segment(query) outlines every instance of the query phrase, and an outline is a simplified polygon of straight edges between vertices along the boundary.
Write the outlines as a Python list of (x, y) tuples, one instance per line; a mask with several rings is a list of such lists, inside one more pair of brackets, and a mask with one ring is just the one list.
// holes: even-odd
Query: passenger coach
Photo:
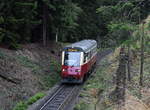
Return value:
[(62, 52), (62, 70), (61, 75), (62, 79), (62, 83), (82, 83), (84, 79), (87, 75), (94, 67), (95, 63), (96, 65), (97, 48), (97, 42), (94, 40), (82, 40), (82, 41), (74, 43), (65, 47)]

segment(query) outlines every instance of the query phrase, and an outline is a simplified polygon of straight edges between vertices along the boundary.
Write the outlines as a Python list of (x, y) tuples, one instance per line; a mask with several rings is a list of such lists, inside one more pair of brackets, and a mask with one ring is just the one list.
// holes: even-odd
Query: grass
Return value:
[(83, 102), (81, 102), (75, 106), (74, 110), (87, 110), (88, 109), (88, 105)]
[[(94, 110), (94, 108), (97, 104), (99, 100), (101, 94), (105, 95), (106, 91), (113, 85), (108, 82), (111, 80), (112, 80), (112, 74), (107, 73), (106, 71), (108, 68), (108, 66), (105, 66), (109, 63), (108, 58), (104, 58), (100, 63), (100, 65), (104, 65), (104, 66), (100, 66), (100, 68), (98, 68), (96, 73), (94, 73), (92, 77), (91, 76), (85, 84), (83, 88), (83, 90), (80, 95), (81, 98), (82, 96), (82, 98), (79, 102), (75, 107), (74, 110), (90, 110)], [(105, 105), (105, 110), (108, 108), (110, 108), (109, 105), (105, 104), (103, 106)], [(86, 109), (85, 108), (86, 106)]]
[(13, 110), (27, 110), (28, 106), (25, 102), (19, 102)]
[[(132, 83), (129, 83), (129, 88), (127, 89), (129, 89), (131, 94), (136, 97), (141, 98), (141, 96), (139, 82), (140, 77), (139, 72), (140, 62), (139, 64), (140, 60), (138, 59), (136, 59), (138, 63), (135, 63), (131, 66), (133, 67), (135, 72), (133, 73), (135, 73), (132, 77)], [(149, 87), (150, 85), (150, 76), (149, 78), (150, 75), (150, 71), (149, 73), (150, 69), (149, 66), (150, 68), (150, 62), (149, 64), (150, 60), (150, 57), (149, 59), (148, 57), (144, 59), (144, 66), (143, 81), (143, 87)]]
[(12, 110), (27, 110), (28, 106), (34, 103), (38, 100), (44, 97), (46, 94), (42, 93), (38, 93), (36, 94), (32, 97), (28, 99), (28, 100), (24, 102), (22, 101), (18, 103), (17, 104), (15, 108)]
[(42, 93), (37, 93), (37, 94), (30, 98), (27, 102), (28, 105), (30, 105), (34, 103), (38, 100), (44, 97), (46, 94)]
[(42, 80), (42, 85), (41, 85), (43, 89), (46, 89), (47, 90), (52, 87), (59, 81), (60, 81), (60, 77), (58, 73), (53, 73), (55, 74), (45, 76), (41, 76)]
[(60, 77), (61, 68), (61, 64), (58, 62), (53, 58), (51, 58), (50, 63), (50, 69), (51, 73), (46, 75), (40, 75), (40, 79), (41, 79), (40, 83), (42, 88), (47, 90), (52, 87), (58, 82), (59, 82), (61, 78)]
[(31, 68), (32, 68), (32, 71), (35, 71), (40, 69), (40, 66), (38, 65), (27, 57), (23, 56), (17, 56), (16, 58), (19, 62), (20, 64), (26, 67)]
[[(110, 78), (112, 78), (108, 76), (110, 75), (106, 73), (105, 70), (107, 68), (103, 67), (100, 67), (97, 71), (94, 77), (91, 78), (87, 81), (86, 86), (84, 86), (87, 90), (91, 88), (101, 89), (105, 90), (107, 87), (107, 82), (106, 82), (108, 79), (111, 80)], [(105, 62), (103, 59), (102, 65), (107, 65), (107, 59), (105, 59)]]

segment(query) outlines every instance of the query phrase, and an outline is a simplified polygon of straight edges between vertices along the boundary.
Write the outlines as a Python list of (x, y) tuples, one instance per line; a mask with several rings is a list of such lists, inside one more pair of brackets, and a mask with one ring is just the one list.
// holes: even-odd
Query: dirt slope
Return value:
[(50, 76), (54, 73), (55, 73), (56, 68), (54, 66), (51, 61), (54, 60), (55, 62), (53, 63), (56, 63), (60, 61), (59, 52), (61, 48), (61, 45), (52, 42), (46, 47), (41, 46), (43, 45), (37, 44), (23, 45), (23, 49), (15, 51), (6, 49), (0, 48), (0, 110), (11, 110), (15, 106), (18, 101), (25, 100), (32, 96), (36, 93), (40, 91), (47, 91), (45, 90), (49, 88), (45, 86), (45, 77)]

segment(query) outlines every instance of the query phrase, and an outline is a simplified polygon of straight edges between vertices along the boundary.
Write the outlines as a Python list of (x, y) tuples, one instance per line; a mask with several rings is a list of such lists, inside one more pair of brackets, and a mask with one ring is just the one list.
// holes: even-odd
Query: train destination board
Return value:
[(68, 51), (73, 52), (79, 51), (77, 50), (79, 49), (70, 48), (72, 49), (68, 49)]

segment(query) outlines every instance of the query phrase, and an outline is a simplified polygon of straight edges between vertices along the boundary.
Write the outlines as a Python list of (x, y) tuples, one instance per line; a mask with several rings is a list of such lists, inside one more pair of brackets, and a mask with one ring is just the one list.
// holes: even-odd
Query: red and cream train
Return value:
[(77, 42), (67, 46), (63, 49), (62, 54), (62, 72), (61, 70), (62, 83), (82, 83), (84, 79), (91, 70), (92, 70), (96, 63), (97, 49), (97, 42), (94, 40), (84, 40)]

